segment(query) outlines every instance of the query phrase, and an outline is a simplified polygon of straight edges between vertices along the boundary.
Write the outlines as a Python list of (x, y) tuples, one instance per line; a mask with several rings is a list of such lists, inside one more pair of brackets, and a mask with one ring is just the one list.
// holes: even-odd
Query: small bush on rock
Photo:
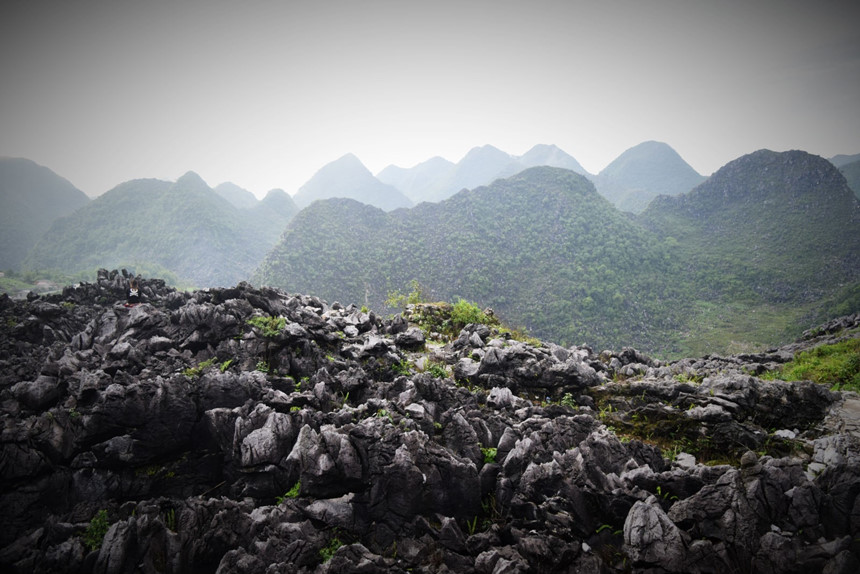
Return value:
[(410, 282), (411, 291), (407, 294), (403, 294), (398, 290), (389, 292), (384, 305), (394, 308), (404, 308), (410, 304), (415, 304), (427, 302), (425, 290), (416, 279)]
[(200, 376), (205, 369), (211, 366), (216, 362), (216, 358), (213, 357), (200, 363), (195, 367), (190, 367), (184, 370), (183, 373), (186, 377), (193, 378)]
[(319, 553), (323, 560), (324, 563), (330, 560), (335, 553), (343, 544), (339, 538), (333, 537), (326, 546), (320, 549)]
[(91, 552), (100, 548), (104, 538), (109, 528), (107, 509), (101, 509), (92, 519), (84, 534), (83, 539), (85, 545)]
[(488, 447), (482, 447), (481, 450), (484, 456), (484, 463), (487, 464), (496, 463), (497, 450), (496, 448)]
[(455, 331), (458, 331), (470, 323), (490, 324), (494, 321), (474, 303), (459, 298), (454, 304), (451, 316), (452, 325)]
[(298, 498), (301, 488), (301, 481), (297, 481), (293, 487), (282, 496), (277, 497), (276, 500), (278, 505), (284, 502), (287, 498)]
[(272, 317), (256, 316), (247, 320), (247, 323), (253, 327), (257, 328), (264, 337), (269, 338), (273, 338), (283, 331), (286, 325), (286, 319), (283, 317)]

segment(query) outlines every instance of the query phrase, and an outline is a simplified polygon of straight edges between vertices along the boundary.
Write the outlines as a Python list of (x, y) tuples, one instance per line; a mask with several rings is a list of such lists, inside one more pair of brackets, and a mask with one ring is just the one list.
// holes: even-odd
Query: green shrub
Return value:
[(195, 378), (201, 375), (204, 370), (215, 363), (216, 359), (214, 357), (200, 363), (195, 367), (190, 367), (184, 370), (183, 373), (186, 377)]
[(497, 452), (497, 448), (488, 447), (486, 448), (482, 447), (481, 450), (484, 456), (484, 464), (490, 464), (496, 461)]
[(299, 496), (301, 488), (301, 481), (297, 481), (290, 490), (286, 492), (283, 496), (276, 497), (277, 504), (281, 504), (285, 499), (290, 498), (296, 498)]
[(385, 306), (393, 308), (404, 308), (410, 304), (415, 304), (427, 302), (427, 300), (424, 289), (417, 280), (410, 281), (411, 292), (405, 295), (398, 290), (389, 292), (385, 301)]
[(253, 327), (259, 330), (263, 337), (268, 338), (274, 338), (283, 331), (286, 325), (286, 319), (283, 317), (274, 317), (256, 316), (247, 320), (247, 323)]
[(458, 299), (453, 306), (451, 317), (453, 328), (458, 331), (470, 323), (479, 324), (491, 324), (492, 320), (475, 303), (467, 301), (463, 299)]
[(319, 553), (323, 560), (323, 562), (327, 562), (343, 544), (335, 535), (324, 548), (320, 549)]
[(578, 408), (578, 404), (575, 399), (571, 393), (565, 393), (560, 401), (560, 405), (575, 409)]
[(106, 534), (110, 527), (107, 510), (102, 509), (91, 519), (90, 523), (85, 532), (83, 537), (83, 541), (86, 547), (91, 551), (98, 549), (101, 545)]
[(412, 371), (412, 363), (407, 359), (403, 359), (396, 363), (392, 364), (392, 370), (396, 373), (400, 375), (409, 375)]
[(449, 373), (445, 364), (433, 361), (428, 363), (425, 370), (429, 373), (435, 378), (447, 378)]

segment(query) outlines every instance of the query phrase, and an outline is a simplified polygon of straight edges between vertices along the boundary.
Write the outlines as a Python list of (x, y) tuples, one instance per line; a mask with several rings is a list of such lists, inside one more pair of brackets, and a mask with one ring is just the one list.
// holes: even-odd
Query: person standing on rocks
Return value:
[(131, 280), (128, 291), (127, 300), (125, 306), (132, 307), (140, 303), (140, 291), (138, 282), (137, 277)]

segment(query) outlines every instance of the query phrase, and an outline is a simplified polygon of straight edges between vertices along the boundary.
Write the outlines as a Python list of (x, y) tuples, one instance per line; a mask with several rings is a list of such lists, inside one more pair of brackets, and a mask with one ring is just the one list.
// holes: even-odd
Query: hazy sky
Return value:
[(537, 143), (555, 143), (595, 174), (626, 149), (649, 139), (667, 142), (699, 172), (708, 175), (732, 159), (758, 149), (801, 149), (824, 156), (860, 153), (860, 2), (854, 0), (447, 1), (263, 1), (3, 0), (0, 9), (0, 155), (28, 158), (47, 166), (89, 194), (99, 194), (124, 181), (145, 176), (173, 180), (192, 169), (213, 186), (229, 180), (261, 196), (275, 186), (292, 193), (325, 164), (351, 151), (374, 173), (391, 163), (407, 168), (438, 154), (456, 163), (470, 148), (488, 143), (518, 156)]

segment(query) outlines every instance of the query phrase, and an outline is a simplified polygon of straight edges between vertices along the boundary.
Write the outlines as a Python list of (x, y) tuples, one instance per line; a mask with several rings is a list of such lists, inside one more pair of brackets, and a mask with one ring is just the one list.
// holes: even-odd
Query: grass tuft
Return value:
[(808, 380), (825, 385), (834, 390), (844, 390), (860, 392), (860, 338), (855, 338), (832, 344), (824, 345), (797, 354), (793, 360), (787, 363), (780, 368), (767, 374), (766, 378), (789, 381)]

